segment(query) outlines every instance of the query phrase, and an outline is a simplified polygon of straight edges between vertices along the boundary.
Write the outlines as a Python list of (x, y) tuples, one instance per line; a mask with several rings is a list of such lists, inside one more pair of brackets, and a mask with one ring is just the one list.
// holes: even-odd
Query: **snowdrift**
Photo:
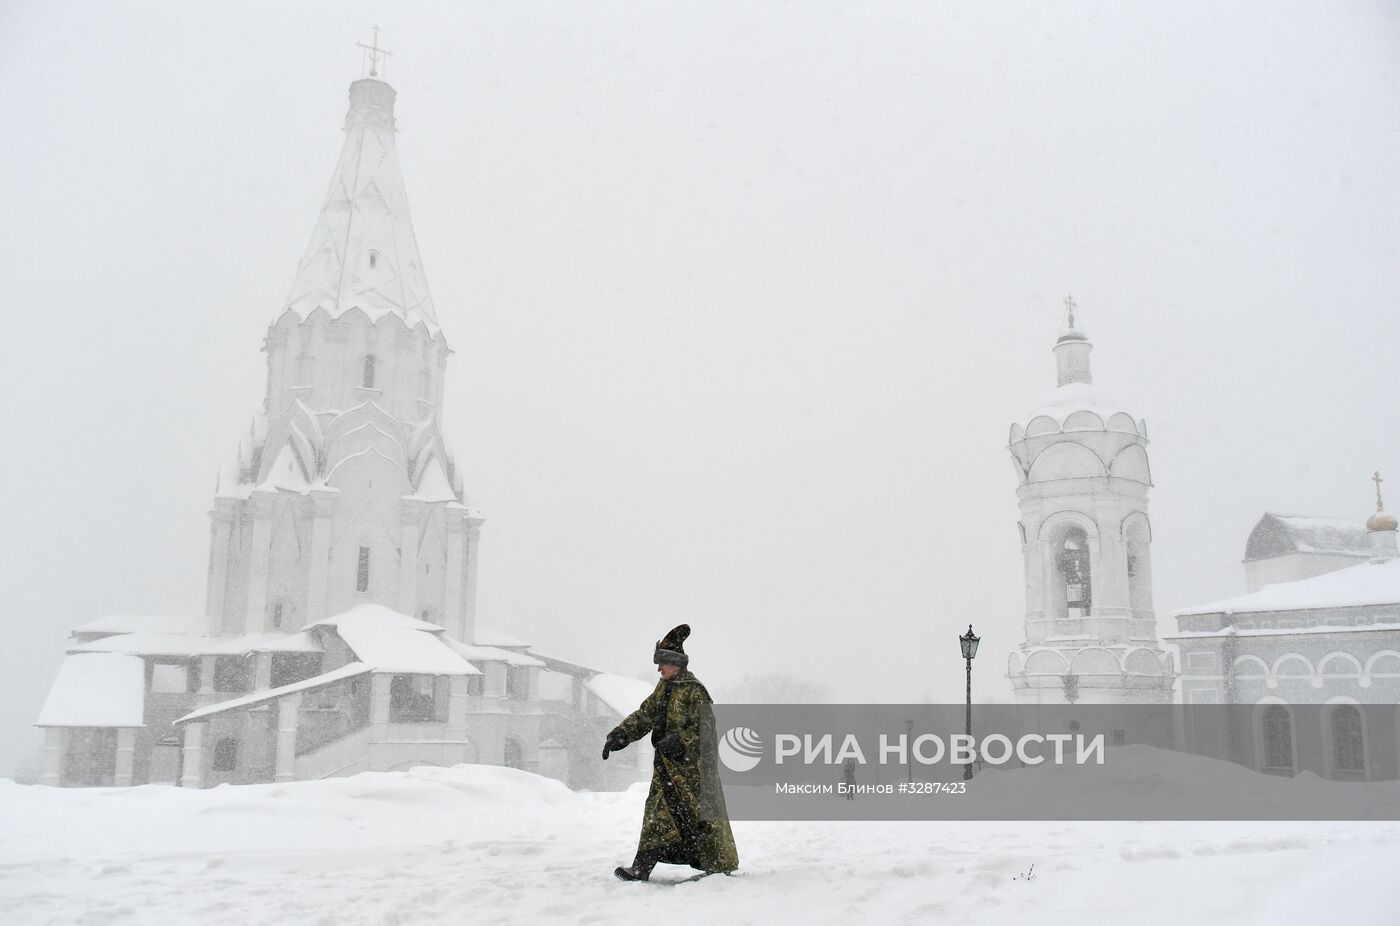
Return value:
[[(551, 779), (497, 767), (457, 766), (308, 782), (192, 791), (154, 786), (126, 789), (59, 790), (0, 781), (0, 923), (274, 924), (603, 923), (640, 921), (790, 923), (921, 922), (1075, 924), (1107, 922), (1222, 924), (1322, 924), (1344, 910), (1352, 923), (1384, 923), (1400, 905), (1400, 883), (1389, 874), (1400, 855), (1400, 823), (1304, 823), (736, 822), (741, 873), (678, 884), (690, 870), (661, 865), (654, 884), (622, 884), (609, 876), (613, 865), (630, 860), (641, 817), (644, 786), (619, 793), (573, 793)], [(1102, 782), (1115, 791), (1203, 793), (1232, 771), (1202, 759), (1167, 768), (1149, 756), (1154, 768)], [(1331, 782), (1280, 783), (1333, 788)]]

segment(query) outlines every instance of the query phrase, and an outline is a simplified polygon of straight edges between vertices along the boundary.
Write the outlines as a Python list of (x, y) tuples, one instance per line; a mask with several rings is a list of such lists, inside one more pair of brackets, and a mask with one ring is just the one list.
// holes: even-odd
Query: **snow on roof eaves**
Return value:
[(1378, 562), (1370, 561), (1302, 580), (1268, 585), (1256, 592), (1199, 606), (1180, 609), (1171, 612), (1173, 617), (1215, 614), (1226, 614), (1329, 609), (1383, 605), (1400, 605), (1400, 558)]
[(500, 661), (519, 667), (545, 667), (544, 662), (530, 655), (499, 648), (472, 644), (466, 644), (443, 636), (442, 641), (449, 649), (471, 662)]
[(401, 614), (381, 605), (365, 604), (318, 623), (332, 626), (358, 659), (376, 671), (413, 674), (456, 675), (480, 674), (479, 670), (450, 649), (439, 637), (443, 628)]
[(630, 677), (606, 673), (601, 673), (583, 682), (585, 687), (611, 709), (623, 717), (630, 716), (654, 690), (655, 686)]
[(324, 686), (346, 679), (370, 673), (371, 668), (361, 663), (355, 662), (321, 675), (276, 688), (253, 693), (245, 696), (214, 704), (193, 711), (175, 720), (175, 725), (201, 719), (209, 716), (275, 699), (290, 694)]
[(195, 634), (203, 632), (206, 626), (206, 619), (183, 616), (166, 616), (111, 614), (72, 629), (73, 634), (146, 632), (150, 633)]
[(478, 625), (475, 630), (473, 643), (478, 645), (511, 648), (529, 648), (531, 644), (491, 629)]
[(1041, 416), (1050, 417), (1062, 424), (1071, 415), (1079, 411), (1091, 411), (1106, 421), (1116, 414), (1123, 413), (1131, 416), (1120, 402), (1108, 396), (1095, 385), (1084, 383), (1068, 383), (1041, 397), (1032, 410), (1024, 419), (1027, 423)]
[(159, 633), (142, 633), (138, 632), (108, 636), (71, 647), (69, 652), (107, 652), (151, 656), (243, 655), (260, 652), (320, 653), (322, 649), (308, 633), (283, 634), (258, 634), (227, 638)]
[(1327, 635), (1343, 633), (1381, 633), (1400, 632), (1400, 622), (1381, 622), (1380, 623), (1356, 625), (1319, 625), (1291, 628), (1257, 628), (1241, 629), (1230, 627), (1215, 631), (1184, 631), (1163, 636), (1165, 640), (1186, 640), (1219, 637), (1265, 637), (1288, 636)]
[(35, 725), (40, 726), (105, 727), (144, 727), (145, 664), (140, 657), (113, 653), (69, 654), (61, 664)]
[(541, 652), (537, 649), (531, 648), (531, 655), (542, 661), (549, 670), (566, 674), (575, 677), (588, 678), (600, 674), (600, 670)]
[(358, 624), (370, 619), (385, 625), (436, 633), (444, 632), (443, 627), (404, 614), (382, 605), (368, 603), (359, 605), (339, 614), (318, 620), (306, 625), (305, 629), (320, 626), (338, 627), (343, 624)]

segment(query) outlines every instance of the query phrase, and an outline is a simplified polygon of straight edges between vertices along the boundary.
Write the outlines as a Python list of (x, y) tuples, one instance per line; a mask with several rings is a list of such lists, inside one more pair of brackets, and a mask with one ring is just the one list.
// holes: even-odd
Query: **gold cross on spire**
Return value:
[(1078, 306), (1070, 293), (1063, 302), (1067, 310), (1068, 327), (1075, 328), (1074, 309)]
[(356, 47), (368, 52), (370, 61), (369, 77), (378, 77), (378, 68), (379, 56), (382, 55), (386, 57), (391, 56), (393, 52), (378, 47), (379, 28), (377, 25), (372, 27), (373, 35), (372, 45), (366, 45), (361, 42), (356, 42)]
[(1375, 471), (1371, 480), (1376, 483), (1377, 509), (1378, 512), (1383, 511), (1383, 505), (1381, 491), (1381, 484), (1383, 480), (1378, 471)]

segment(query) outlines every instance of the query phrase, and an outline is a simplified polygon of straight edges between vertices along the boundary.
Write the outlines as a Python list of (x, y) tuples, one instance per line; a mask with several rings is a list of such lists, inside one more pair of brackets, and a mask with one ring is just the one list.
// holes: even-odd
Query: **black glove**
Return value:
[(678, 733), (670, 732), (658, 740), (655, 745), (656, 751), (666, 758), (677, 761), (682, 759), (684, 755), (684, 746)]
[(602, 758), (606, 761), (611, 751), (618, 751), (622, 749), (627, 745), (626, 740), (621, 730), (616, 728), (608, 734), (602, 753)]

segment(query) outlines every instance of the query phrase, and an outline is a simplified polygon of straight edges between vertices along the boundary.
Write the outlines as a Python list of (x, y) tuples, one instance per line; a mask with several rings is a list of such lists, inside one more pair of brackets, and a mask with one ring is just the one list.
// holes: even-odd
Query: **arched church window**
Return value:
[(1265, 709), (1262, 722), (1264, 743), (1264, 771), (1292, 773), (1294, 769), (1291, 718), (1287, 709), (1283, 705), (1274, 704)]
[(1145, 514), (1136, 514), (1125, 521), (1123, 537), (1126, 549), (1126, 573), (1128, 581), (1129, 605), (1136, 611), (1144, 613), (1152, 608), (1150, 585), (1151, 580), (1150, 529)]
[(503, 763), (507, 768), (519, 769), (523, 769), (523, 750), (519, 741), (512, 737), (507, 737), (504, 742), (504, 748)]
[(232, 772), (236, 770), (237, 766), (238, 740), (233, 737), (223, 737), (216, 742), (211, 766), (212, 771)]
[(367, 388), (375, 388), (375, 359), (374, 355), (370, 354), (365, 356), (363, 366), (362, 383), (362, 387)]
[(362, 593), (367, 592), (369, 583), (370, 547), (360, 546), (358, 552), (358, 557), (356, 583), (356, 591)]
[(1354, 705), (1344, 704), (1334, 708), (1331, 716), (1333, 760), (1333, 771), (1356, 773), (1364, 772), (1365, 764), (1361, 714)]
[(1091, 609), (1091, 581), (1088, 539), (1084, 529), (1072, 526), (1065, 534), (1057, 552), (1056, 563), (1063, 584), (1064, 610), (1063, 616), (1072, 619), (1086, 617)]
[(375, 269), (377, 265), (377, 261), (379, 256), (378, 252), (374, 250), (370, 250), (368, 253), (368, 261), (370, 269)]

